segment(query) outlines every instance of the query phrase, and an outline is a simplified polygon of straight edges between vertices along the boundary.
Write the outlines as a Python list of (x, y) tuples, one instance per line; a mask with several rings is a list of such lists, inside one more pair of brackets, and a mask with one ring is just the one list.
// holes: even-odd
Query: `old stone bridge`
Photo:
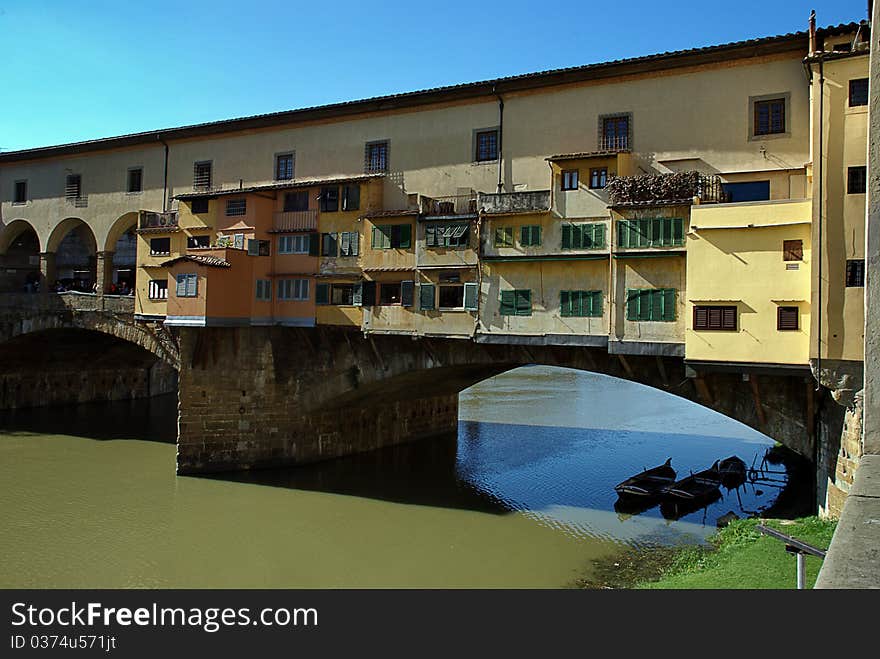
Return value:
[[(761, 431), (810, 459), (816, 459), (817, 415), (822, 406), (839, 409), (805, 371), (772, 369), (729, 372), (701, 372), (687, 366), (682, 358), (612, 355), (600, 348), (482, 344), (466, 340), (365, 334), (341, 328), (178, 328), (173, 334), (161, 324), (135, 321), (131, 297), (43, 293), (0, 296), (0, 408), (136, 398), (179, 391), (178, 473), (208, 472), (312, 462), (456, 430), (459, 391), (487, 378), (528, 363), (575, 368), (635, 381), (702, 404)], [(835, 433), (818, 433), (821, 445)]]

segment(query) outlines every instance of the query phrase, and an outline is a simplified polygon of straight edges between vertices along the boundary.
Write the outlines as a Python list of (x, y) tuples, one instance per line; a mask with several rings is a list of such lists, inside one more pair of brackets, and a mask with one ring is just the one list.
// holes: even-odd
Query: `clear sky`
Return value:
[(811, 8), (816, 10), (820, 27), (866, 18), (867, 0), (735, 0), (731, 2), (633, 0), (609, 2), (524, 1), (488, 2), (471, 1), (321, 0), (140, 0), (0, 0), (0, 81), (0, 149), (8, 151), (343, 101), (805, 30)]

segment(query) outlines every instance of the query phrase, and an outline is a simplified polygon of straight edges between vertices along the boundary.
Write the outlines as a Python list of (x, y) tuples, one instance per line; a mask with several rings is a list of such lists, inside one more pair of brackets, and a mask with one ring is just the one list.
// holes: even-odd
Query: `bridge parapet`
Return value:
[(77, 311), (101, 311), (114, 314), (134, 314), (134, 298), (130, 296), (101, 296), (93, 294), (69, 291), (67, 292), (42, 294), (36, 293), (9, 293), (0, 295), (0, 308), (4, 313), (17, 312), (27, 315), (37, 312)]

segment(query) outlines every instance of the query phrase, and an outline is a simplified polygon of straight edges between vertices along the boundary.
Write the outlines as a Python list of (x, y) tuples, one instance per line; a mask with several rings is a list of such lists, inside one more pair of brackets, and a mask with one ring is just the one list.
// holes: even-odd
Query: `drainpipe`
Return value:
[(817, 163), (814, 164), (814, 176), (816, 176), (815, 169), (818, 164), (818, 183), (817, 187), (818, 201), (818, 296), (817, 323), (817, 371), (819, 378), (817, 389), (821, 386), (821, 367), (822, 359), (821, 352), (822, 341), (821, 337), (822, 327), (823, 251), (823, 176), (824, 172), (823, 159), (824, 119), (824, 60), (819, 58), (819, 115), (818, 138), (819, 142)]
[(497, 97), (499, 106), (499, 120), (498, 143), (498, 174), (497, 193), (502, 193), (503, 189), (503, 136), (504, 114), (504, 102), (502, 96), (495, 92), (495, 85), (493, 85), (493, 93)]
[(167, 211), (168, 180), (169, 145), (164, 141), (158, 133), (156, 139), (164, 145), (164, 162), (163, 185), (163, 213)]

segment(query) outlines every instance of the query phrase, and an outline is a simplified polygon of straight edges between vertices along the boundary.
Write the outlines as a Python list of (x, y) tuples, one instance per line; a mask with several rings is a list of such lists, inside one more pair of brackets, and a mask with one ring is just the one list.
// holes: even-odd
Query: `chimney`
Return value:
[(816, 14), (815, 10), (812, 10), (809, 19), (809, 45), (808, 54), (811, 55), (816, 52)]

